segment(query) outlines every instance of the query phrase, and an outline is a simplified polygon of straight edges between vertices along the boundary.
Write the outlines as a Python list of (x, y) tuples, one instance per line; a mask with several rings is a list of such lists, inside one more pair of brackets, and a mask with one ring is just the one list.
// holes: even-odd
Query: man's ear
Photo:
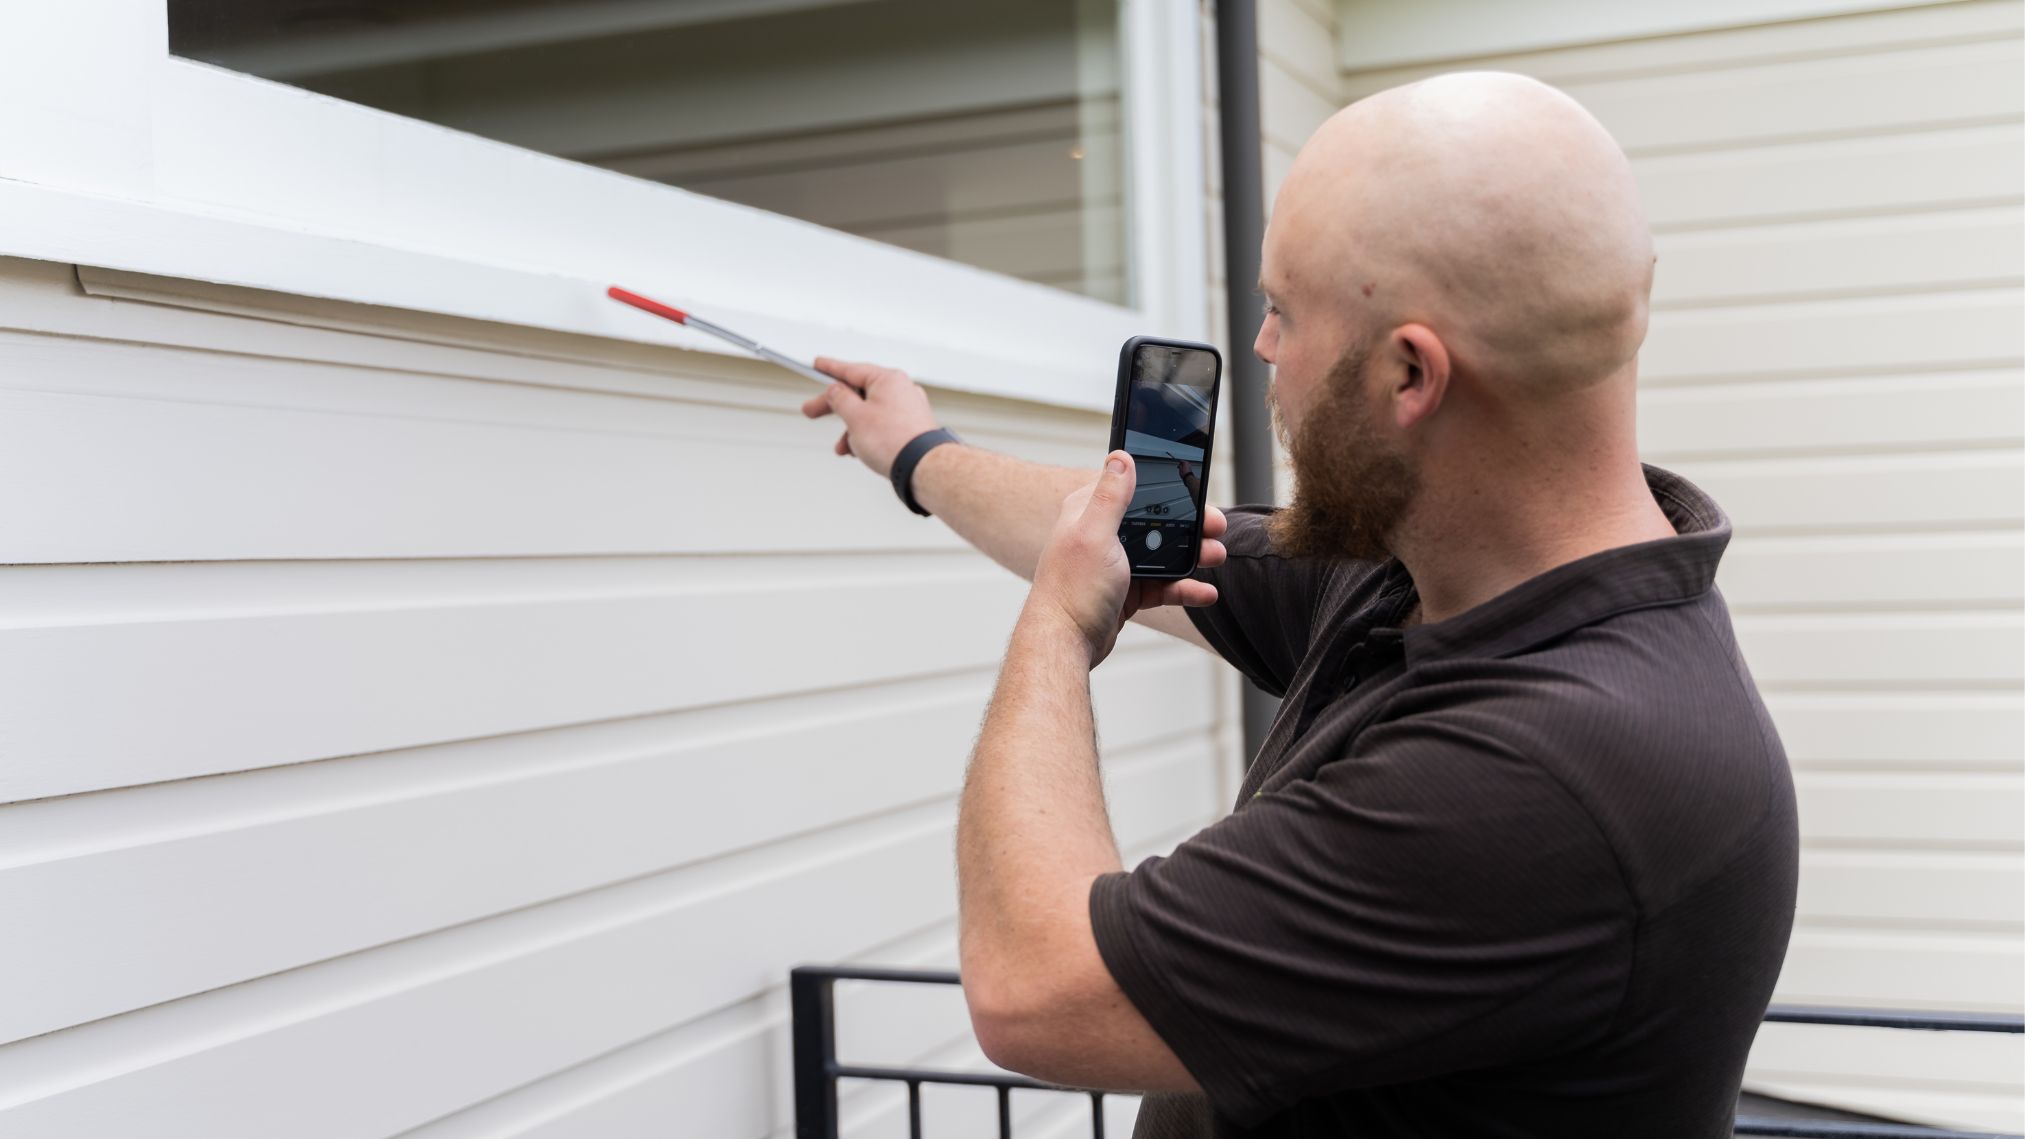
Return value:
[(1389, 347), (1395, 356), (1396, 377), (1392, 403), (1396, 423), (1403, 430), (1423, 421), (1437, 410), (1445, 397), (1450, 377), (1449, 359), (1445, 346), (1432, 330), (1421, 324), (1406, 324), (1394, 330)]

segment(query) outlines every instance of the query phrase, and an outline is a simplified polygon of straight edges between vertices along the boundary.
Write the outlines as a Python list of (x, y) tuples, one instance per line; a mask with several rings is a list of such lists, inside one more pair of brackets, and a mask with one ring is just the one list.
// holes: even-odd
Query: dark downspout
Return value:
[[(1216, 0), (1216, 62), (1218, 76), (1227, 324), (1231, 350), (1227, 353), (1229, 429), (1234, 438), (1222, 453), (1233, 456), (1236, 503), (1274, 503), (1272, 432), (1267, 404), (1268, 366), (1250, 350), (1262, 310), (1256, 291), (1265, 221), (1263, 198), (1256, 14), (1255, 0)], [(1257, 754), (1280, 702), (1246, 680), (1241, 682), (1243, 739), (1248, 764)]]

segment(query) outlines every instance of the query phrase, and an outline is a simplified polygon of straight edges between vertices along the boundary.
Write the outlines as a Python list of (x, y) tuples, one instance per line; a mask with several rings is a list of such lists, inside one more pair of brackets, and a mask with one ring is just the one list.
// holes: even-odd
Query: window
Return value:
[(1119, 0), (337, 0), (167, 0), (172, 53), (557, 156), (645, 178), (1122, 305), (1132, 306)]
[[(0, 253), (145, 275), (145, 295), (207, 305), (216, 287), (261, 290), (308, 322), (339, 319), (314, 308), (331, 301), (738, 356), (732, 347), (606, 301), (605, 285), (620, 283), (709, 316), (788, 353), (882, 360), (941, 386), (1098, 411), (1110, 408), (1117, 346), (1132, 335), (1208, 336), (1202, 8), (1169, 0), (415, 0), (122, 0), (113, 5), (0, 4)], [(459, 103), (429, 92), (445, 69), (484, 69), (518, 55), (534, 73), (488, 81), (519, 102)], [(653, 72), (679, 87), (662, 103), (640, 104), (619, 60), (662, 60), (684, 36), (693, 68)], [(849, 52), (820, 54), (881, 12), (918, 18)], [(534, 83), (543, 70), (591, 74), (578, 88)], [(609, 64), (586, 64), (573, 53), (603, 43)], [(750, 66), (712, 68), (714, 56), (742, 51)], [(874, 63), (901, 80), (861, 81)], [(1022, 145), (1052, 164), (1006, 158)]]

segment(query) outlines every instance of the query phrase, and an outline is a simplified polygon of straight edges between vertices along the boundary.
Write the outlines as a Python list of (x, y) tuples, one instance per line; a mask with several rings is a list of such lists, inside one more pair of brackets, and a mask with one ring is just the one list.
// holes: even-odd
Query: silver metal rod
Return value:
[(826, 386), (834, 382), (842, 382), (792, 358), (780, 353), (742, 335), (691, 314), (685, 322), (688, 326), (718, 337), (746, 350), (761, 358), (777, 364)]

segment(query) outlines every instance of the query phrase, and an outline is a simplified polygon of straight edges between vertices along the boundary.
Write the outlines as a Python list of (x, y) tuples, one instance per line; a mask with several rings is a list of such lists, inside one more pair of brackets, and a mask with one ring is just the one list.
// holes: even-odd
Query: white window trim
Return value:
[(0, 95), (14, 110), (0, 125), (0, 254), (734, 354), (738, 350), (607, 301), (602, 289), (615, 282), (688, 307), (792, 354), (871, 358), (944, 386), (1091, 410), (1110, 408), (1115, 352), (1125, 337), (1143, 332), (1201, 338), (1208, 335), (1198, 7), (1169, 0), (1120, 0), (1126, 91), (1131, 271), (1141, 303), (1130, 309), (169, 56), (164, 0), (79, 0), (73, 3), (0, 7)]

